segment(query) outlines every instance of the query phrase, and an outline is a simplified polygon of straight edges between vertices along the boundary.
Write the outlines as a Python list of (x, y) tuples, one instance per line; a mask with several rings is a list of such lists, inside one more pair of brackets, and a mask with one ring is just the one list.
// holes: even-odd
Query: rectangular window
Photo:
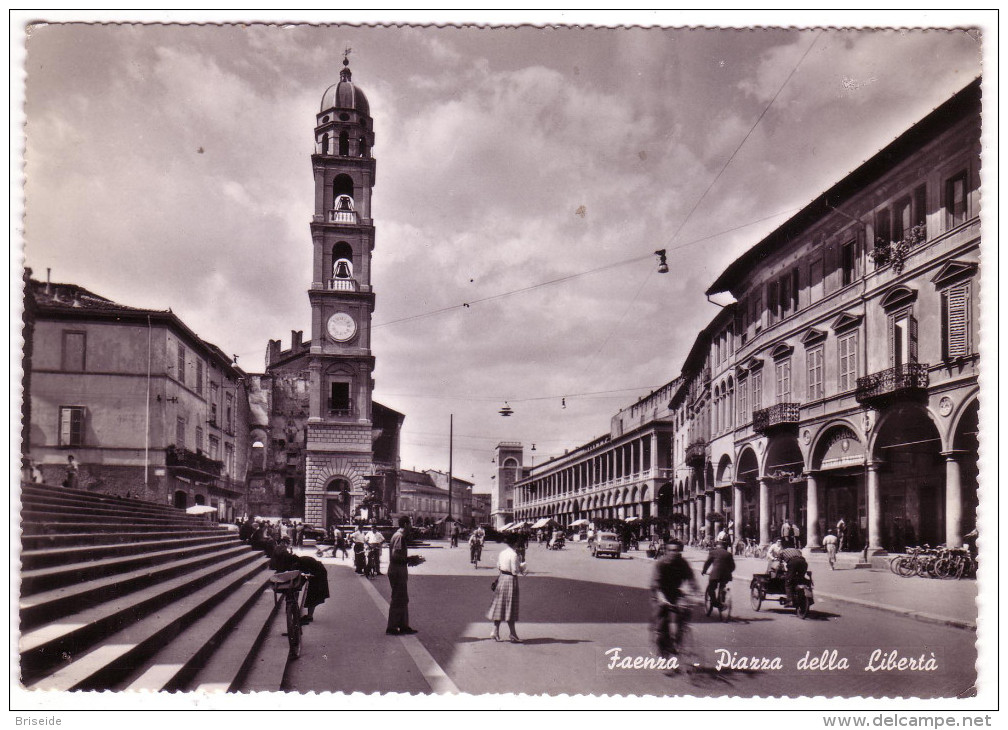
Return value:
[(823, 346), (818, 346), (807, 351), (808, 369), (808, 399), (811, 401), (817, 400), (823, 397)]
[(966, 172), (965, 169), (946, 181), (945, 200), (947, 227), (953, 228), (965, 222), (967, 205), (966, 184)]
[(752, 403), (751, 407), (753, 411), (760, 410), (762, 407), (762, 371), (756, 371), (751, 375), (752, 397)]
[(920, 185), (914, 190), (913, 217), (912, 222), (914, 226), (922, 226), (926, 225), (926, 185)]
[(738, 421), (741, 426), (749, 422), (751, 415), (748, 411), (748, 402), (747, 398), (748, 382), (745, 378), (738, 382)]
[(890, 245), (892, 241), (892, 229), (889, 208), (877, 212), (875, 216), (875, 247), (882, 247)]
[(758, 289), (753, 292), (751, 303), (752, 304), (750, 321), (753, 323), (755, 333), (758, 334), (762, 329), (762, 311), (761, 290)]
[(778, 403), (790, 402), (791, 392), (791, 365), (789, 357), (776, 363), (777, 399)]
[(203, 430), (200, 426), (195, 429), (195, 447), (197, 451), (203, 451)]
[(208, 454), (211, 459), (218, 460), (219, 458), (219, 439), (211, 434), (208, 438)]
[(59, 445), (76, 447), (84, 445), (84, 408), (76, 406), (61, 406), (59, 410)]
[(176, 424), (176, 446), (181, 449), (185, 447), (185, 419), (178, 416)]
[(86, 336), (85, 332), (69, 331), (63, 331), (62, 336), (62, 347), (61, 368), (64, 371), (75, 372), (83, 372), (85, 368)]
[(970, 305), (970, 286), (968, 282), (961, 285), (953, 287), (942, 292), (942, 313), (943, 355), (944, 359), (967, 356), (971, 354), (972, 348), (970, 333), (971, 316)]
[(773, 325), (780, 319), (780, 311), (779, 284), (776, 280), (767, 284), (767, 305), (769, 318), (768, 325)]
[(846, 392), (854, 389), (856, 385), (857, 373), (857, 332), (852, 332), (838, 338), (839, 366), (839, 386), (840, 392)]
[(227, 431), (232, 432), (234, 427), (233, 420), (233, 396), (230, 392), (225, 395), (225, 427)]
[(225, 458), (224, 461), (224, 468), (227, 475), (234, 475), (234, 446), (227, 442), (224, 447)]
[(857, 256), (856, 255), (856, 240), (852, 240), (841, 245), (841, 257), (842, 285), (846, 286), (854, 282), (856, 275)]
[(910, 361), (910, 316), (907, 311), (890, 317), (890, 346), (891, 364), (898, 368)]
[(176, 377), (179, 382), (185, 384), (185, 369), (186, 353), (184, 347), (179, 342), (177, 354), (177, 368)]
[(781, 319), (785, 318), (793, 312), (793, 300), (792, 296), (793, 286), (792, 277), (790, 272), (781, 278), (779, 286), (780, 303), (779, 308)]
[(909, 233), (913, 225), (912, 208), (911, 198), (907, 196), (900, 199), (896, 202), (893, 214), (893, 232), (892, 237), (894, 241), (902, 241)]
[(351, 406), (350, 401), (350, 384), (347, 382), (332, 382), (331, 387), (330, 400), (329, 409), (333, 411), (349, 411)]
[(823, 277), (823, 259), (821, 255), (811, 259), (809, 266), (809, 279), (810, 301), (813, 303), (819, 301), (824, 296)]
[(203, 361), (197, 358), (196, 365), (196, 372), (195, 389), (196, 393), (202, 396), (203, 392)]

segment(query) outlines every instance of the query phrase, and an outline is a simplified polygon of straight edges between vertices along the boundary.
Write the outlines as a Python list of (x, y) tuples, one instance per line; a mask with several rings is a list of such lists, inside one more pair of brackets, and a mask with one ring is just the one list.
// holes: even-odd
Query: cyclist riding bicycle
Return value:
[[(670, 540), (666, 546), (663, 555), (656, 563), (651, 586), (653, 608), (652, 627), (658, 651), (663, 658), (668, 658), (677, 652), (687, 619), (688, 608), (683, 603), (684, 593), (682, 589), (683, 583), (689, 583), (695, 591), (699, 589), (693, 571), (682, 555), (682, 543), (676, 540)], [(675, 636), (670, 631), (670, 622), (676, 619)]]
[(470, 562), (475, 566), (477, 565), (481, 556), (483, 541), (483, 531), (481, 528), (477, 528), (470, 536), (469, 540), (470, 552)]
[(712, 606), (720, 606), (720, 597), (723, 593), (723, 588), (730, 583), (735, 566), (735, 562), (731, 552), (727, 549), (728, 545), (727, 540), (721, 540), (710, 552), (700, 574), (705, 575), (710, 570), (709, 580), (706, 592), (709, 597)]

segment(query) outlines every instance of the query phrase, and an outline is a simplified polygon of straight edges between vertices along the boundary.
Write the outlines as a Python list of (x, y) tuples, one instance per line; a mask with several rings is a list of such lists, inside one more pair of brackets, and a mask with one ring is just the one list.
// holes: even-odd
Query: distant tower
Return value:
[(523, 445), (519, 442), (500, 442), (496, 448), (497, 477), (491, 493), (491, 522), (497, 530), (513, 520), (514, 510), (514, 483), (524, 476), (523, 457)]
[(374, 247), (374, 227), (371, 218), (371, 196), (375, 178), (375, 161), (370, 153), (375, 142), (368, 101), (361, 89), (353, 84), (346, 53), (338, 82), (324, 92), (315, 127), (315, 152), (311, 158), (315, 182), (315, 203), (311, 229), (313, 248), (313, 272), (309, 295), (312, 314), (311, 342), (309, 351), (310, 395), (306, 458), (305, 517), (310, 524), (325, 525), (346, 521), (368, 496), (366, 490), (374, 473), (372, 390), (374, 361), (371, 351), (371, 318), (376, 300), (371, 285), (371, 254)]

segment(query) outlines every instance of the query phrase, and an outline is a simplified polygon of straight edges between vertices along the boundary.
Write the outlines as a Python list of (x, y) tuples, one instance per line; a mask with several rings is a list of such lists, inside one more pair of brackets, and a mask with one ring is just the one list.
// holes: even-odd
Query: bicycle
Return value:
[(674, 631), (670, 632), (666, 647), (658, 646), (664, 657), (676, 657), (679, 670), (691, 671), (695, 668), (700, 666), (700, 655), (695, 643), (691, 625), (692, 611), (692, 601), (684, 596), (668, 608), (674, 620)]
[(478, 569), (478, 564), (481, 558), (482, 548), (482, 542), (478, 541), (470, 545), (470, 561), (473, 565), (474, 569)]
[(722, 583), (719, 587), (716, 600), (712, 600), (709, 590), (705, 590), (704, 595), (704, 606), (706, 615), (710, 616), (715, 608), (719, 611), (719, 620), (730, 620), (732, 612), (732, 602), (730, 581)]
[(366, 552), (364, 576), (370, 579), (381, 574), (379, 564), (381, 552), (381, 546), (366, 545)]
[(285, 602), (286, 634), (289, 644), (289, 659), (296, 659), (300, 656), (302, 644), (302, 614), (307, 594), (308, 580), (309, 576), (298, 570), (277, 573), (270, 578), (274, 594), (275, 606), (282, 598)]

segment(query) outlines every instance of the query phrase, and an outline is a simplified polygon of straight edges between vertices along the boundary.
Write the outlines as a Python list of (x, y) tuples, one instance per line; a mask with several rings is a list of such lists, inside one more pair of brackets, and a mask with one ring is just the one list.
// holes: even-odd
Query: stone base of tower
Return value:
[[(354, 509), (364, 499), (368, 476), (374, 473), (372, 445), (372, 425), (367, 423), (340, 424), (324, 423), (309, 423), (307, 427), (305, 502), (305, 522), (317, 526), (328, 527), (337, 512), (352, 514)], [(345, 497), (343, 490), (348, 484), (350, 492)], [(336, 501), (334, 506), (327, 505), (328, 501)]]

